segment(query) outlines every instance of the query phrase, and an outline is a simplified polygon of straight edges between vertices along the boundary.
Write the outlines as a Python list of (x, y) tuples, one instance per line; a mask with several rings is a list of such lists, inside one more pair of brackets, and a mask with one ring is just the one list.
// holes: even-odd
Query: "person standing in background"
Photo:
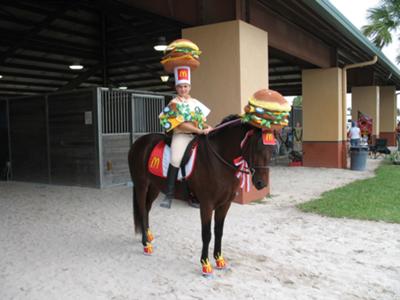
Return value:
[(293, 127), (293, 151), (301, 153), (302, 151), (302, 139), (303, 131), (300, 122), (296, 122), (296, 125), (294, 129)]
[(360, 129), (357, 125), (355, 121), (352, 121), (352, 126), (348, 132), (348, 137), (350, 140), (350, 146), (352, 147), (356, 147), (360, 145), (361, 133)]

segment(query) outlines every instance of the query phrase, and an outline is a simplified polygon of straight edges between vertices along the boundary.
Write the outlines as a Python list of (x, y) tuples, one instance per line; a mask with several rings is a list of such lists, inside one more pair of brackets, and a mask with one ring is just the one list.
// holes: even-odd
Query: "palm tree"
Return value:
[[(376, 7), (370, 8), (368, 11), (367, 17), (369, 24), (363, 26), (362, 31), (365, 36), (369, 37), (376, 46), (380, 48), (384, 47), (392, 42), (392, 35), (400, 26), (400, 0), (381, 0), (380, 4)], [(396, 61), (400, 64), (400, 55), (396, 56)], [(400, 36), (397, 37), (400, 39)]]

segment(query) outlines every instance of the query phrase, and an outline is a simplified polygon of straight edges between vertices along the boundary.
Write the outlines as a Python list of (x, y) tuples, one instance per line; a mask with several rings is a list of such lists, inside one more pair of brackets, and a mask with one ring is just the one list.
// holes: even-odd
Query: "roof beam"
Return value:
[(18, 88), (12, 87), (0, 86), (0, 93), (5, 92), (13, 92), (14, 94), (23, 92), (22, 93), (26, 92), (42, 94), (45, 93), (49, 93), (54, 91), (56, 90), (52, 88), (46, 89), (37, 89), (30, 87)]
[[(21, 49), (36, 51), (47, 53), (52, 53), (60, 55), (70, 56), (76, 58), (76, 57), (83, 58), (94, 59), (94, 60), (98, 58), (97, 53), (83, 48), (78, 49), (70, 47), (63, 45), (61, 45), (60, 41), (55, 42), (51, 43), (45, 40), (34, 40), (26, 39), (29, 40), (29, 44), (20, 46)], [(7, 34), (5, 35), (1, 32), (1, 39), (0, 44), (5, 45), (4, 41), (12, 43), (18, 39), (16, 36), (10, 36)], [(65, 44), (68, 42), (64, 42)]]
[[(42, 56), (38, 56), (30, 54), (20, 53), (16, 53), (13, 57), (13, 59), (20, 60), (28, 61), (43, 64), (41, 63), (50, 64), (64, 66), (69, 65), (71, 64), (71, 60), (65, 59), (58, 59), (45, 56), (44, 57), (42, 52)], [(97, 60), (95, 60), (85, 59), (85, 63), (88, 64), (93, 64), (97, 63)]]
[(122, 77), (134, 75), (153, 74), (157, 73), (157, 75), (161, 75), (159, 74), (163, 73), (163, 67), (160, 65), (162, 64), (157, 64), (157, 68), (152, 69), (152, 72), (142, 71), (144, 70), (138, 70), (132, 71), (130, 70), (122, 72), (116, 72), (110, 73), (110, 76), (113, 77)]
[(35, 71), (45, 72), (54, 73), (59, 73), (63, 74), (67, 72), (71, 72), (68, 68), (67, 64), (66, 66), (65, 64), (65, 68), (45, 67), (40, 67), (36, 65), (31, 64), (13, 63), (4, 63), (1, 67), (17, 69), (21, 69), (22, 72), (26, 70)]
[[(98, 40), (99, 38), (98, 34), (94, 33), (84, 32), (82, 30), (78, 30), (76, 29), (63, 27), (57, 24), (49, 24), (46, 29), (52, 31), (70, 35), (79, 36), (77, 37), (88, 39), (94, 41)], [(17, 16), (2, 15), (1, 17), (3, 20), (28, 27), (32, 27), (35, 26), (35, 23), (29, 20), (24, 19), (16, 17)]]
[(59, 7), (56, 11), (47, 16), (40, 22), (39, 22), (33, 27), (29, 30), (22, 33), (17, 36), (18, 37), (10, 47), (5, 52), (0, 55), (0, 64), (4, 63), (6, 59), (13, 55), (15, 52), (17, 50), (28, 43), (30, 39), (36, 35), (53, 22), (62, 15), (66, 13), (65, 7)]
[(91, 67), (86, 71), (75, 78), (67, 84), (62, 87), (58, 89), (58, 91), (62, 91), (74, 89), (87, 79), (95, 74), (100, 71), (103, 65), (104, 64), (100, 63)]
[(309, 33), (303, 30), (299, 27), (283, 19), (272, 12), (261, 3), (255, 1), (251, 1), (250, 10), (250, 23), (255, 26), (260, 28), (268, 32), (268, 42), (269, 46), (291, 55), (319, 67), (326, 68), (331, 66), (333, 61), (332, 50), (329, 46)]
[(293, 75), (300, 75), (301, 77), (301, 70), (278, 70), (276, 71), (269, 69), (269, 76), (276, 76)]
[[(17, 49), (23, 48), (24, 49), (28, 49), (33, 45), (39, 45), (44, 48), (43, 51), (49, 47), (59, 49), (66, 52), (71, 52), (78, 53), (82, 52), (87, 55), (94, 55), (98, 54), (97, 45), (92, 46), (92, 49), (91, 49), (84, 45), (77, 43), (71, 42), (67, 40), (57, 39), (46, 37), (37, 37), (29, 35), (27, 36), (21, 37), (21, 32), (18, 31), (2, 30), (0, 32), (2, 39), (4, 38), (6, 40), (10, 43), (14, 43), (16, 45), (13, 51), (11, 51), (11, 48), (2, 54), (0, 58), (3, 58), (0, 64), (4, 61), (4, 57), (10, 56), (10, 50), (11, 54)], [(22, 43), (18, 42), (22, 39), (25, 41)]]
[[(69, 73), (67, 74), (63, 73), (62, 75), (56, 74), (49, 75), (37, 74), (33, 74), (25, 72), (23, 72), (25, 73), (4, 71), (4, 70), (0, 68), (0, 72), (3, 76), (4, 79), (7, 79), (7, 77), (11, 77), (20, 79), (35, 80), (40, 80), (47, 81), (45, 80), (54, 81), (59, 81), (61, 85), (61, 83), (69, 82), (70, 81), (76, 77), (75, 74)], [(87, 82), (98, 84), (100, 84), (101, 83), (101, 79), (96, 77), (96, 78), (92, 76), (90, 80), (87, 80)]]
[(32, 86), (44, 88), (57, 88), (61, 86), (61, 84), (50, 83), (48, 82), (43, 83), (33, 82), (22, 81), (14, 80), (3, 80), (2, 78), (1, 83), (2, 85), (6, 85), (25, 86)]
[[(56, 0), (52, 1), (48, 1), (47, 5), (43, 5), (38, 1), (10, 0), (1, 0), (3, 6), (5, 5), (17, 8), (21, 10), (25, 10), (30, 12), (34, 12), (35, 14), (44, 15), (48, 15), (52, 13), (52, 9), (48, 8), (53, 6), (54, 7), (59, 8), (61, 4), (64, 8), (71, 9), (77, 9), (75, 8), (83, 9), (88, 7), (88, 5), (85, 5), (85, 1), (79, 0), (81, 1), (60, 1)], [(66, 20), (72, 23), (90, 27), (93, 27), (93, 24), (89, 20), (75, 18), (68, 15), (65, 15), (58, 17), (64, 20)], [(93, 9), (97, 8), (95, 4), (94, 6), (90, 7)], [(34, 5), (38, 3), (39, 7)]]

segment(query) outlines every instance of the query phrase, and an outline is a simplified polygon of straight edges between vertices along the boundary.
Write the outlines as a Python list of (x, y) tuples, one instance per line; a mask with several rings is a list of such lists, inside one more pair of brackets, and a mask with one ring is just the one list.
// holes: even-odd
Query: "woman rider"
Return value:
[(180, 66), (175, 68), (174, 72), (175, 78), (177, 96), (166, 106), (160, 116), (161, 125), (169, 132), (172, 131), (171, 154), (171, 159), (167, 174), (167, 190), (165, 196), (160, 205), (161, 207), (170, 208), (172, 200), (174, 197), (176, 179), (184, 153), (190, 141), (194, 138), (196, 134), (208, 134), (213, 128), (205, 123), (207, 114), (211, 111), (198, 100), (191, 97), (189, 93), (191, 89), (190, 80), (190, 68), (185, 66)]

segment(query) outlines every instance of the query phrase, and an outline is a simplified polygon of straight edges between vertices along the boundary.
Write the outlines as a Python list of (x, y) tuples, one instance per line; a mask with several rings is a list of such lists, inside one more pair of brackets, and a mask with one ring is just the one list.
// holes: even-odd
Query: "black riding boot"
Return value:
[(167, 190), (165, 196), (160, 205), (162, 207), (166, 208), (170, 208), (171, 206), (172, 199), (174, 198), (175, 187), (175, 183), (179, 169), (175, 167), (170, 164), (168, 169), (167, 176)]

